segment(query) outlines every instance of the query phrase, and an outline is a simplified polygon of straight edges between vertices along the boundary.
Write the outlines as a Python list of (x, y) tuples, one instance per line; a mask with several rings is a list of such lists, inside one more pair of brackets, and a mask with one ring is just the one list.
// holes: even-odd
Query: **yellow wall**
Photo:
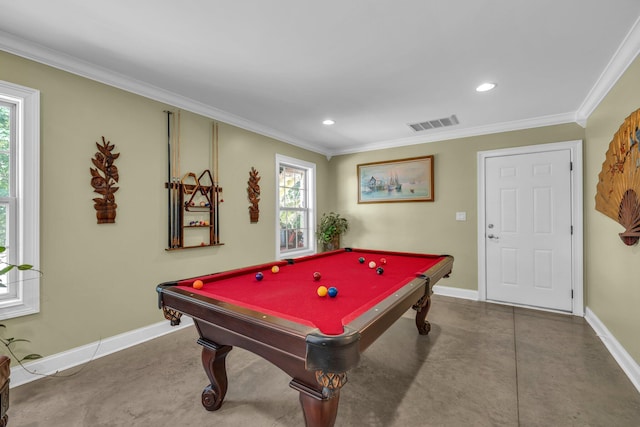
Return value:
[[(446, 253), (456, 256), (453, 276), (438, 284), (477, 291), (477, 151), (581, 139), (585, 141), (585, 268), (586, 306), (600, 318), (636, 361), (640, 361), (640, 342), (637, 338), (637, 326), (640, 322), (639, 247), (626, 247), (618, 240), (619, 225), (594, 210), (593, 199), (597, 177), (610, 139), (627, 115), (640, 106), (640, 61), (634, 63), (588, 121), (586, 132), (575, 123), (409, 146), (334, 157), (329, 162), (324, 156), (225, 124), (220, 125), (220, 182), (224, 189), (221, 220), (222, 247), (165, 252), (167, 238), (166, 173), (166, 105), (0, 51), (0, 79), (41, 90), (41, 266), (43, 272), (40, 314), (5, 321), (14, 336), (27, 336), (33, 341), (24, 351), (53, 354), (163, 320), (156, 306), (155, 285), (161, 282), (267, 261), (274, 259), (275, 211), (275, 153), (279, 153), (316, 163), (319, 213), (336, 210), (349, 219), (352, 227), (342, 240), (345, 246)], [(435, 203), (357, 204), (356, 164), (434, 154), (435, 158)], [(116, 145), (120, 174), (117, 224), (97, 225), (92, 202), (89, 169), (97, 141), (103, 135)], [(182, 173), (209, 168), (211, 120), (194, 114), (182, 112)], [(258, 169), (262, 178), (261, 218), (259, 224), (249, 224), (246, 190), (250, 167)], [(467, 212), (467, 222), (455, 221), (457, 211)]]
[(610, 142), (625, 118), (640, 107), (640, 59), (637, 58), (589, 118), (587, 123), (586, 134), (584, 199), (585, 203), (585, 258), (587, 306), (600, 319), (636, 362), (640, 364), (640, 246), (624, 246), (617, 234), (625, 230), (616, 222), (595, 210), (595, 199), (597, 181)]
[[(584, 139), (584, 130), (576, 124), (562, 125), (415, 145), (404, 147), (341, 156), (331, 159), (337, 185), (337, 210), (350, 220), (350, 229), (343, 239), (346, 246), (449, 254), (454, 256), (454, 274), (448, 279), (441, 280), (438, 284), (472, 290), (478, 290), (477, 236), (477, 152), (503, 148)], [(362, 163), (415, 157), (434, 154), (434, 164), (435, 202), (357, 204), (358, 183), (357, 176), (357, 165)], [(463, 222), (454, 220), (456, 212), (466, 212), (467, 220)]]
[[(155, 285), (162, 282), (273, 260), (275, 256), (275, 154), (278, 153), (316, 163), (319, 183), (328, 180), (327, 157), (221, 123), (219, 132), (220, 182), (224, 190), (221, 211), (221, 239), (225, 246), (167, 252), (167, 192), (164, 188), (167, 175), (166, 105), (0, 51), (0, 79), (41, 91), (41, 269), (44, 273), (41, 286), (41, 313), (5, 321), (13, 336), (28, 337), (33, 343), (17, 348), (46, 356), (161, 321), (163, 317), (157, 307)], [(89, 168), (101, 135), (111, 141), (121, 156), (115, 161), (120, 173), (119, 191), (115, 193), (118, 206), (116, 224), (97, 224), (92, 199), (97, 196), (90, 184)], [(211, 120), (182, 111), (182, 174), (192, 170), (198, 174), (209, 167)], [(260, 172), (262, 193), (260, 223), (250, 225), (246, 187), (252, 165)], [(329, 204), (327, 190), (320, 186), (317, 201), (320, 210)]]

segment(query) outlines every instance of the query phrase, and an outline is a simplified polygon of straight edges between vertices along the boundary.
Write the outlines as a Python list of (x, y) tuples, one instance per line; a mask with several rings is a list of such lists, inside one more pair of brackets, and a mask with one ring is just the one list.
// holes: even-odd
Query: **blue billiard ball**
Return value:
[(330, 287), (328, 290), (328, 294), (330, 297), (334, 297), (337, 296), (338, 292), (337, 288), (333, 287)]
[(383, 275), (384, 269), (382, 267), (378, 267), (376, 270), (377, 274), (381, 275), (382, 273)]
[(363, 257), (361, 257), (358, 259), (359, 263), (363, 264), (365, 262), (365, 258)]
[(264, 277), (262, 272), (258, 272), (255, 276), (258, 281), (261, 281), (263, 278)]

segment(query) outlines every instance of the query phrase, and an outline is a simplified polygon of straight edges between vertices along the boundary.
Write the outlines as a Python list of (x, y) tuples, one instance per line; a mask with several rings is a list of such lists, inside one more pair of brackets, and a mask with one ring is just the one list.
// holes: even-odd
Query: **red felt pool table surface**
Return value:
[[(177, 286), (203, 297), (225, 302), (269, 315), (278, 317), (319, 329), (322, 334), (337, 335), (344, 333), (344, 326), (440, 262), (445, 256), (435, 255), (351, 249), (330, 252), (296, 259), (292, 261), (282, 261), (178, 281)], [(318, 286), (338, 288), (338, 294), (335, 298), (318, 296), (317, 291)], [(378, 274), (375, 268), (368, 267), (371, 260), (384, 269), (383, 274)], [(198, 279), (204, 282), (203, 288), (199, 290), (192, 287), (193, 282)], [(319, 281), (314, 281), (313, 272), (318, 272), (322, 275)], [(264, 278), (260, 282), (255, 278), (257, 272), (262, 272)], [(279, 273), (272, 273), (271, 269), (276, 264), (279, 268)], [(386, 264), (381, 264), (381, 258), (386, 258)], [(361, 257), (365, 259), (364, 263), (358, 262)]]

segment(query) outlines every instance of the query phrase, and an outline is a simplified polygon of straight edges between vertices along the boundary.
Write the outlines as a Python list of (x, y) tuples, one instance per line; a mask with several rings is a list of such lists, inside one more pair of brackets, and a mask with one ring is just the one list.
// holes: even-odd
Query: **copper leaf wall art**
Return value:
[(114, 185), (119, 181), (118, 170), (114, 162), (119, 156), (119, 153), (113, 153), (115, 145), (105, 140), (104, 135), (102, 138), (102, 144), (95, 142), (98, 149), (92, 161), (95, 168), (90, 168), (91, 177), (91, 184), (95, 192), (103, 196), (93, 199), (96, 211), (97, 221), (98, 224), (115, 222), (117, 204), (115, 202), (115, 198), (114, 193), (120, 188)]
[(627, 117), (614, 136), (609, 145), (599, 178), (597, 186), (596, 203), (596, 209), (622, 225), (626, 230), (618, 235), (626, 245), (635, 245), (640, 238), (640, 108)]

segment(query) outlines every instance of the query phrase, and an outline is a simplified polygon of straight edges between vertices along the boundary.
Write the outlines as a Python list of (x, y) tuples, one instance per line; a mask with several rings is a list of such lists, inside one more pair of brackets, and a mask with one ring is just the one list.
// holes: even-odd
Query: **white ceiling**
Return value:
[[(640, 0), (325, 0), (321, 2), (298, 0), (113, 0), (107, 1), (67, 0), (0, 0), (0, 49), (33, 59), (330, 156), (332, 155), (544, 125), (584, 121), (640, 50)], [(452, 127), (415, 133), (407, 124), (455, 115), (460, 123)], [(496, 90), (477, 94), (474, 87), (485, 81), (498, 82)], [(329, 128), (320, 122), (329, 117), (337, 122)]]

